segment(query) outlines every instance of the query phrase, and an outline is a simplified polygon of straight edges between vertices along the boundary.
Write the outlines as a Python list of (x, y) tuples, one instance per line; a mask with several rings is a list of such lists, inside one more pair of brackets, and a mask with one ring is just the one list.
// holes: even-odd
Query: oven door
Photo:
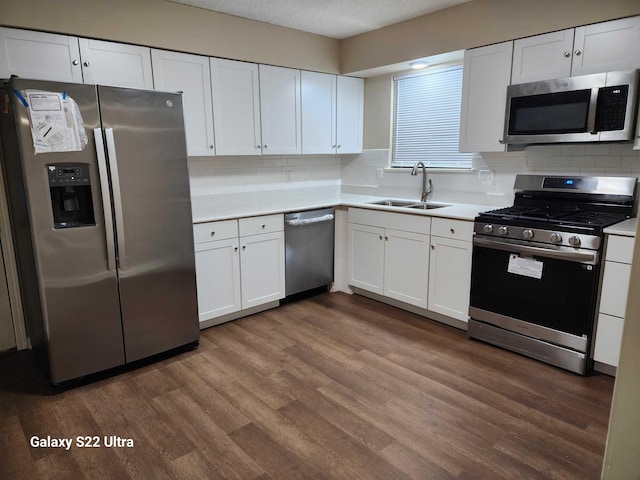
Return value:
[(475, 235), (474, 240), (472, 264), (470, 315), (474, 319), (528, 336), (546, 341), (582, 352), (587, 352), (593, 326), (599, 273), (598, 252), (568, 247), (548, 246), (503, 239), (497, 240)]

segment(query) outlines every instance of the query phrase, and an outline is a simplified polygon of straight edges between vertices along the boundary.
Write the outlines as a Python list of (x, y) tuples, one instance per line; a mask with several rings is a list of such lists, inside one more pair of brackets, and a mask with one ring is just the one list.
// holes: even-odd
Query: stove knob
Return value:
[(502, 236), (507, 236), (509, 232), (508, 233), (508, 228), (505, 226), (500, 226), (498, 229), (498, 233)]
[(525, 229), (522, 233), (523, 238), (528, 240), (533, 238), (534, 237), (534, 233), (533, 230), (529, 229)]
[(494, 227), (493, 229), (493, 225), (489, 224), (487, 224), (483, 226), (483, 232), (487, 234), (489, 234), (493, 233)]
[(552, 243), (561, 243), (562, 241), (562, 236), (558, 233), (555, 232), (551, 234), (550, 239)]
[(568, 242), (571, 246), (575, 247), (579, 247), (581, 243), (581, 241), (579, 237), (574, 235), (568, 238)]

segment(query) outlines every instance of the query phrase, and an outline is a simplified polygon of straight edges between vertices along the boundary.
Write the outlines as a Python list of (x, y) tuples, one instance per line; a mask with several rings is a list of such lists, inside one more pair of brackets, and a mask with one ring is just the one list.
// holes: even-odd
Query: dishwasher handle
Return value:
[(290, 219), (285, 221), (288, 226), (305, 226), (311, 224), (325, 222), (334, 221), (334, 214), (327, 214), (321, 216), (304, 219)]

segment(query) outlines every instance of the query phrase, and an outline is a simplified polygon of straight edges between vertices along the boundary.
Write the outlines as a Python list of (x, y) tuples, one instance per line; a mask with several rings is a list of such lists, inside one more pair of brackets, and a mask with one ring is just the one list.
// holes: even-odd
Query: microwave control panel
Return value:
[(629, 86), (627, 85), (619, 85), (621, 86), (603, 87), (598, 90), (597, 113), (595, 123), (595, 131), (606, 131), (623, 130), (625, 127), (625, 119)]

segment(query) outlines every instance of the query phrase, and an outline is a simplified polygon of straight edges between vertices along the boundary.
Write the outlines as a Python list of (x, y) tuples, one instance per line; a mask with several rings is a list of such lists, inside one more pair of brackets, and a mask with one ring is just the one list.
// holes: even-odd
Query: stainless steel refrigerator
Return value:
[(27, 329), (33, 347), (45, 353), (51, 381), (56, 384), (198, 342), (199, 336), (190, 194), (181, 95), (171, 93), (12, 78), (4, 87), (0, 107), (1, 155), (7, 201)]

